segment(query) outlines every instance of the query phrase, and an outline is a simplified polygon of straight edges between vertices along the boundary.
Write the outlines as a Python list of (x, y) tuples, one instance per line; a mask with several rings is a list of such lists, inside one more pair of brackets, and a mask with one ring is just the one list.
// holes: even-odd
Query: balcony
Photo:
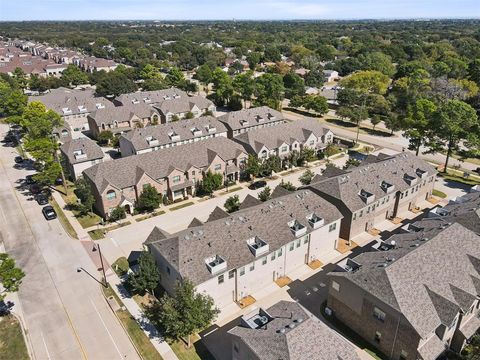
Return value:
[(317, 229), (323, 226), (324, 224), (324, 219), (320, 217), (314, 213), (311, 214), (311, 215), (307, 217), (307, 219), (310, 225), (315, 229)]
[(407, 183), (408, 185), (413, 186), (417, 184), (418, 180), (419, 179), (406, 173), (404, 175), (404, 179)]
[(85, 159), (87, 158), (87, 154), (80, 150), (76, 151), (74, 151), (74, 158), (77, 160)]
[(388, 194), (395, 190), (395, 186), (385, 181), (382, 181), (381, 186), (382, 190), (386, 193)]
[(295, 237), (299, 237), (305, 235), (307, 230), (307, 228), (302, 224), (296, 220), (294, 220), (290, 222), (289, 221), (288, 225), (295, 236)]
[(180, 135), (178, 135), (178, 134), (174, 132), (170, 132), (169, 134), (168, 132), (169, 138), (170, 136), (171, 141), (179, 141), (180, 139)]
[(425, 179), (428, 175), (428, 172), (419, 168), (417, 168), (416, 171), (417, 176), (421, 178), (421, 179)]
[(362, 189), (359, 194), (359, 195), (362, 199), (367, 205), (370, 204), (375, 201), (375, 195), (367, 191)]
[(247, 244), (250, 250), (253, 254), (256, 258), (257, 257), (269, 252), (269, 246), (265, 241), (260, 238), (256, 236), (247, 240)]
[(151, 136), (148, 136), (146, 139), (147, 142), (149, 146), (158, 146), (159, 144), (159, 143), (158, 139), (155, 138)]
[(225, 260), (221, 257), (218, 255), (216, 255), (205, 259), (205, 262), (210, 273), (213, 275), (226, 270), (227, 268), (227, 264)]

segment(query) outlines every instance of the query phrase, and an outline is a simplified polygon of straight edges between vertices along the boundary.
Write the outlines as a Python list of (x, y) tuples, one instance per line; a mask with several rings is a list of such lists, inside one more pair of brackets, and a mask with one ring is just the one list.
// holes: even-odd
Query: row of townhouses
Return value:
[(422, 220), (406, 226), (402, 232), (392, 236), (380, 246), (381, 251), (367, 252), (348, 260), (346, 264), (330, 275), (329, 293), (327, 305), (330, 313), (378, 349), (389, 359), (415, 360), (420, 359), (427, 360), (436, 359), (448, 349), (458, 353), (480, 327), (480, 191), (470, 193), (442, 208), (436, 208)]

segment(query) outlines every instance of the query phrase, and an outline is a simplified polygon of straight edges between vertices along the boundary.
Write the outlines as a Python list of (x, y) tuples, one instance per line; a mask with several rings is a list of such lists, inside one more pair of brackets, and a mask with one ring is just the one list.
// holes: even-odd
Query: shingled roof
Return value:
[(237, 326), (230, 330), (230, 334), (237, 336), (262, 360), (334, 360), (361, 360), (353, 346), (333, 330), (297, 303), (285, 301), (280, 301), (266, 310), (270, 320), (265, 327), (253, 328), (242, 326)]
[(244, 152), (240, 145), (224, 137), (218, 137), (199, 142), (183, 145), (181, 149), (175, 147), (166, 149), (160, 152), (151, 152), (127, 157), (94, 165), (84, 171), (84, 175), (93, 181), (100, 193), (103, 191), (108, 184), (121, 189), (135, 185), (137, 181), (144, 173), (156, 180), (164, 178), (170, 174), (174, 169), (178, 169), (184, 172), (190, 169), (192, 166), (201, 169), (209, 166), (215, 157), (217, 155), (225, 161), (237, 158)]
[(144, 91), (124, 94), (117, 96), (114, 100), (115, 103), (123, 104), (123, 105), (144, 103), (151, 104), (158, 103), (163, 101), (168, 98), (171, 99), (182, 97), (188, 98), (187, 93), (177, 88), (173, 87), (171, 88), (162, 90), (150, 91)]
[(426, 338), (442, 324), (450, 327), (453, 312), (459, 309), (467, 311), (480, 293), (479, 289), (480, 273), (480, 236), (457, 223), (446, 226), (417, 233), (399, 234), (394, 237), (396, 245), (392, 250), (364, 253), (352, 259), (361, 266), (356, 272), (334, 272), (329, 275), (333, 277), (344, 277), (398, 311), (405, 317), (421, 337)]
[(438, 173), (433, 166), (410, 153), (401, 153), (387, 158), (382, 157), (376, 162), (345, 170), (345, 173), (328, 178), (316, 183), (312, 183), (307, 187), (316, 192), (324, 193), (340, 200), (344, 203), (349, 210), (353, 212), (365, 207), (365, 203), (358, 193), (363, 190), (368, 192), (374, 195), (378, 198), (385, 197), (385, 192), (381, 186), (383, 181), (394, 186), (395, 191), (403, 191), (411, 187), (405, 178), (405, 174), (414, 178), (419, 178), (417, 171), (426, 171), (428, 176)]
[(308, 232), (313, 230), (306, 217), (313, 213), (324, 219), (325, 226), (340, 219), (341, 215), (335, 206), (308, 190), (302, 190), (234, 213), (217, 220), (210, 220), (201, 226), (184, 230), (172, 235), (169, 239), (154, 241), (155, 234), (151, 234), (147, 239), (151, 244), (179, 273), (184, 278), (188, 278), (195, 284), (200, 284), (213, 276), (206, 267), (205, 259), (218, 255), (227, 262), (227, 269), (235, 269), (246, 265), (255, 259), (246, 242), (250, 238), (257, 236), (269, 244), (270, 251), (274, 251), (295, 239), (288, 223), (295, 219), (305, 226)]
[(60, 147), (60, 151), (67, 157), (68, 161), (72, 164), (76, 164), (94, 160), (101, 159), (105, 156), (102, 150), (95, 142), (88, 138), (87, 137), (70, 140), (65, 143)]
[(101, 109), (96, 110), (89, 115), (90, 119), (91, 117), (99, 127), (103, 124), (110, 125), (114, 124), (114, 122), (126, 122), (131, 120), (134, 115), (142, 119), (151, 117), (154, 114), (158, 114), (158, 112), (148, 104), (140, 103), (135, 105), (129, 104), (122, 106), (112, 107)]
[(321, 139), (330, 129), (319, 123), (318, 120), (312, 119), (304, 119), (286, 123), (271, 127), (267, 127), (244, 133), (237, 136), (235, 140), (242, 144), (249, 153), (259, 153), (263, 146), (267, 147), (269, 149), (275, 149), (279, 147), (284, 143), (290, 145), (296, 141), (302, 144), (305, 143), (309, 136), (313, 133), (316, 137)]
[(247, 127), (255, 126), (261, 124), (266, 124), (280, 120), (284, 120), (283, 114), (277, 111), (266, 106), (244, 109), (237, 111), (230, 112), (219, 117), (218, 120), (224, 123), (228, 128), (232, 130), (236, 130)]

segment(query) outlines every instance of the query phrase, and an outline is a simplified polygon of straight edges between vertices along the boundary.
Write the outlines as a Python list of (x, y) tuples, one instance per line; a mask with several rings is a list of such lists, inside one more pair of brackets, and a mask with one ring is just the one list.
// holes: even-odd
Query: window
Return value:
[(359, 214), (359, 217), (362, 217), (363, 215), (363, 210), (361, 210)]
[(271, 261), (275, 260), (276, 256), (276, 254), (274, 251), (271, 255)]
[(166, 270), (167, 274), (170, 275), (171, 273), (171, 271), (169, 267), (167, 265)]
[(255, 263), (252, 263), (249, 268), (249, 270), (250, 272), (255, 270)]
[(262, 265), (266, 265), (267, 263), (267, 257), (266, 256), (262, 258)]
[(335, 230), (337, 225), (336, 221), (335, 223), (330, 224), (329, 227), (329, 232), (331, 232)]
[(293, 251), (294, 249), (294, 242), (293, 242), (291, 243), (290, 243), (289, 247), (289, 251)]
[(334, 281), (332, 281), (332, 288), (337, 291), (341, 290), (340, 289), (340, 284)]
[(192, 176), (195, 176), (195, 171), (192, 171)]
[(221, 170), (221, 164), (217, 164), (216, 166), (215, 164), (214, 170), (217, 171)]
[(245, 273), (245, 267), (241, 267), (243, 268), (240, 268), (240, 276), (243, 276)]
[(301, 239), (298, 239), (296, 243), (296, 247), (299, 248), (301, 244)]
[(313, 146), (315, 142), (316, 141), (312, 140), (309, 142), (309, 145)]
[(239, 351), (237, 344), (235, 343), (233, 347), (235, 352), (238, 353)]
[(281, 152), (287, 152), (288, 151), (288, 147), (287, 146), (283, 146), (281, 149)]
[(355, 212), (353, 215), (353, 220), (356, 220), (357, 215)]
[(370, 213), (370, 206), (368, 206), (366, 213), (368, 213), (366, 214)]
[(280, 248), (277, 252), (277, 257), (281, 257), (283, 254), (283, 248)]
[(177, 183), (180, 182), (180, 175), (176, 175), (178, 176), (174, 176), (172, 179), (173, 183)]
[(404, 194), (402, 192), (400, 195), (400, 199), (403, 199), (404, 198)]
[(408, 353), (404, 350), (402, 350), (399, 358), (401, 360), (406, 360), (408, 356)]
[(218, 284), (220, 284), (224, 283), (224, 274), (220, 275), (218, 277)]
[(230, 270), (228, 274), (228, 278), (230, 279), (234, 277), (235, 273), (235, 270)]
[(375, 336), (374, 338), (375, 342), (380, 343), (381, 339), (381, 333), (377, 331), (375, 332)]
[(309, 236), (305, 236), (304, 239), (303, 243), (306, 244), (307, 244), (309, 240)]
[(373, 313), (373, 315), (374, 317), (384, 323), (386, 314), (381, 310), (379, 308), (375, 307)]
[(106, 195), (106, 196), (108, 200), (112, 200), (116, 198), (116, 192), (113, 190), (109, 190)]

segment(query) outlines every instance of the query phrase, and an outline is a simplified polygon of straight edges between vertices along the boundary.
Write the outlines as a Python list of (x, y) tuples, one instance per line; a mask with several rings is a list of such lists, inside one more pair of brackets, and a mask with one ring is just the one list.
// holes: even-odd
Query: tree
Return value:
[(183, 74), (179, 68), (174, 67), (170, 69), (170, 70), (166, 76), (165, 79), (168, 84), (173, 87), (182, 87), (182, 86), (186, 80)]
[(237, 195), (233, 195), (226, 199), (224, 206), (228, 213), (230, 213), (234, 212), (238, 210), (240, 206), (239, 196)]
[(100, 79), (96, 85), (96, 91), (97, 95), (106, 97), (111, 96), (115, 97), (124, 94), (136, 91), (137, 87), (135, 83), (125, 74), (118, 70), (118, 68), (115, 70), (107, 73)]
[(103, 146), (108, 145), (112, 142), (114, 137), (113, 133), (109, 130), (103, 130), (98, 136), (98, 141), (99, 145)]
[(446, 143), (447, 151), (444, 167), (444, 171), (447, 172), (448, 163), (453, 151), (458, 149), (459, 142), (463, 141), (466, 147), (473, 146), (478, 148), (480, 135), (480, 122), (474, 109), (465, 102), (457, 100), (450, 100), (440, 105), (435, 115), (433, 122), (433, 137), (429, 144), (432, 150), (436, 150), (438, 143)]
[(198, 80), (206, 87), (206, 92), (208, 96), (208, 86), (212, 80), (212, 68), (207, 64), (203, 64), (197, 68), (194, 78)]
[(344, 169), (348, 169), (352, 167), (358, 167), (361, 163), (360, 161), (354, 158), (349, 158), (346, 162), (343, 168)]
[(407, 116), (404, 121), (405, 121), (403, 126), (405, 130), (405, 134), (409, 139), (411, 149), (415, 150), (417, 156), (419, 155), (420, 147), (426, 143), (430, 135), (433, 125), (434, 116), (436, 115), (437, 107), (434, 102), (427, 99), (418, 99), (414, 104), (408, 107)]
[(119, 206), (119, 207), (114, 208), (111, 212), (109, 216), (109, 221), (114, 222), (121, 220), (126, 218), (126, 213), (124, 208)]
[(141, 210), (150, 212), (158, 208), (162, 201), (162, 195), (158, 193), (155, 187), (151, 186), (150, 184), (146, 184), (143, 188), (143, 190), (138, 199), (137, 207)]
[(62, 73), (61, 78), (62, 82), (67, 85), (71, 85), (76, 86), (84, 84), (88, 84), (89, 80), (88, 74), (79, 69), (76, 65), (70, 64)]
[(299, 154), (299, 158), (297, 164), (302, 165), (308, 162), (314, 161), (318, 159), (317, 156), (315, 149), (308, 147), (302, 147)]
[(270, 199), (271, 197), (271, 191), (270, 187), (266, 186), (262, 191), (258, 193), (258, 199), (264, 202)]
[(318, 67), (313, 69), (305, 76), (305, 84), (306, 86), (320, 88), (324, 83), (324, 78), (323, 69), (322, 67)]
[(192, 119), (194, 118), (194, 114), (190, 111), (185, 114), (185, 119)]
[(233, 81), (233, 86), (235, 90), (240, 96), (244, 102), (244, 107), (247, 108), (247, 101), (250, 101), (254, 93), (255, 89), (255, 82), (253, 78), (253, 71), (248, 71), (248, 72), (240, 74), (235, 77)]
[(283, 81), (285, 89), (285, 95), (288, 99), (296, 95), (300, 95), (300, 96), (304, 95), (305, 91), (305, 83), (304, 79), (297, 74), (293, 72), (289, 72), (283, 76)]
[(223, 183), (223, 178), (222, 174), (217, 173), (213, 173), (209, 170), (204, 176), (202, 181), (200, 185), (201, 190), (206, 194), (211, 194), (216, 190), (220, 189)]
[(256, 88), (256, 97), (257, 95), (256, 103), (261, 106), (264, 105), (271, 107), (277, 110), (281, 108), (281, 102), (283, 99), (285, 90), (282, 76), (275, 74), (267, 74), (262, 75), (255, 80)]
[(251, 52), (247, 55), (246, 59), (249, 65), (249, 68), (253, 71), (255, 70), (256, 66), (260, 63), (262, 56), (259, 52)]
[(290, 181), (286, 182), (282, 179), (280, 184), (277, 186), (279, 186), (289, 191), (295, 191), (297, 189)]
[(15, 260), (5, 253), (0, 253), (0, 283), (4, 289), (0, 293), (0, 302), (6, 297), (6, 293), (10, 293), (18, 291), (25, 273), (19, 268), (15, 266)]
[(388, 76), (378, 71), (366, 70), (368, 71), (360, 71), (350, 75), (347, 77), (341, 80), (341, 85), (346, 88), (353, 89), (362, 93), (373, 93), (382, 95), (386, 93), (390, 80)]
[(272, 155), (265, 159), (261, 165), (260, 169), (260, 173), (264, 176), (269, 176), (274, 172), (280, 172), (282, 169), (282, 161), (280, 157), (276, 155)]
[(154, 256), (148, 251), (143, 251), (140, 255), (138, 261), (138, 270), (133, 274), (128, 277), (128, 282), (135, 291), (141, 294), (147, 292), (153, 295), (156, 287), (158, 286), (160, 278), (160, 273), (157, 267)]
[(260, 174), (261, 168), (261, 164), (257, 156), (250, 154), (249, 153), (246, 163), (245, 162), (244, 172), (250, 176), (248, 177), (256, 177)]
[(300, 181), (302, 185), (309, 185), (315, 175), (310, 169), (308, 169), (299, 177), (299, 181)]
[(92, 211), (92, 208), (95, 201), (89, 185), (84, 178), (79, 178), (75, 183), (75, 194), (80, 201), (81, 202), (80, 206), (77, 206), (78, 210), (79, 210), (81, 215), (85, 215)]
[(4, 81), (0, 79), (0, 117), (6, 117), (21, 116), (24, 110), (27, 105), (28, 97), (19, 89), (12, 88), (9, 84)]
[(370, 122), (371, 122), (373, 126), (373, 130), (375, 130), (375, 127), (379, 124), (380, 124), (382, 120), (380, 116), (381, 115), (376, 114), (371, 117)]
[(308, 110), (312, 110), (318, 114), (323, 115), (327, 113), (329, 109), (328, 105), (327, 100), (326, 98), (322, 96), (312, 95), (308, 95), (303, 98), (303, 107)]
[(183, 338), (187, 338), (187, 347), (191, 346), (190, 336), (195, 333), (209, 326), (219, 313), (219, 310), (214, 306), (214, 302), (212, 298), (205, 294), (196, 292), (194, 285), (187, 279), (176, 285), (173, 297), (165, 293), (160, 300), (148, 308), (147, 313), (150, 319), (160, 330), (167, 338), (177, 340)]
[(232, 80), (221, 68), (216, 68), (212, 74), (212, 79), (213, 87), (216, 97), (224, 103), (228, 103), (229, 99), (233, 95), (234, 91)]
[(154, 91), (166, 89), (169, 87), (168, 85), (163, 78), (159, 77), (157, 78), (151, 78), (144, 81), (142, 85), (143, 90), (148, 91)]

